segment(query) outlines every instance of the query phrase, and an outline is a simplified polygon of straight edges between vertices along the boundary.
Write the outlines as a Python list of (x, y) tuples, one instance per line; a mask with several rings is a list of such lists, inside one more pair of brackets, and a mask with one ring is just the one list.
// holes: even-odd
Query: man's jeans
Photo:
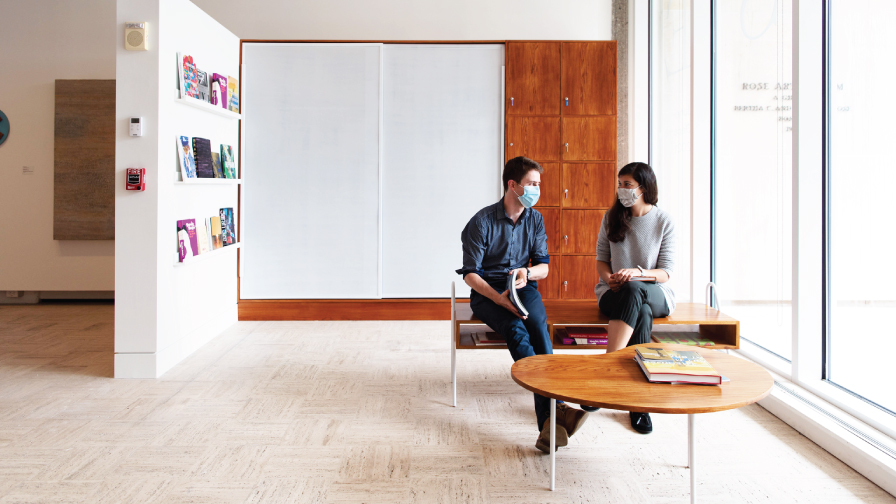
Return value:
[[(529, 312), (527, 320), (522, 320), (505, 308), (498, 305), (475, 291), (472, 291), (470, 305), (474, 314), (496, 332), (504, 337), (514, 361), (534, 355), (552, 354), (552, 343), (547, 329), (545, 308), (536, 284), (528, 283), (525, 287), (517, 290), (518, 297)], [(539, 432), (550, 415), (550, 399), (534, 393), (535, 409)], [(503, 292), (506, 286), (504, 282), (489, 284), (499, 293)]]

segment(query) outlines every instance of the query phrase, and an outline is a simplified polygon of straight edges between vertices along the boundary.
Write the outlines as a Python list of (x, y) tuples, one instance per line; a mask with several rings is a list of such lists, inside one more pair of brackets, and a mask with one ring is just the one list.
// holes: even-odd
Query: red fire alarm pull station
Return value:
[(145, 168), (127, 168), (127, 180), (126, 189), (128, 190), (145, 191)]

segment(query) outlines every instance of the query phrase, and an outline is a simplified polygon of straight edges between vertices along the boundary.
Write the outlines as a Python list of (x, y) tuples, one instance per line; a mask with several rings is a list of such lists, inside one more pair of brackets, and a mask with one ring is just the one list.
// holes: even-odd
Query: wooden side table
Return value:
[(695, 385), (675, 385), (648, 382), (638, 364), (634, 361), (635, 347), (628, 347), (619, 351), (602, 355), (541, 355), (528, 357), (514, 363), (511, 369), (513, 379), (522, 387), (551, 399), (551, 434), (550, 447), (551, 465), (550, 488), (555, 489), (555, 460), (556, 400), (562, 400), (582, 405), (636, 412), (682, 414), (688, 414), (690, 486), (692, 504), (696, 501), (695, 414), (735, 409), (758, 401), (768, 395), (773, 385), (773, 378), (765, 369), (751, 362), (723, 353), (691, 346), (649, 343), (638, 346), (677, 350), (698, 351), (716, 370), (731, 381), (717, 386)]

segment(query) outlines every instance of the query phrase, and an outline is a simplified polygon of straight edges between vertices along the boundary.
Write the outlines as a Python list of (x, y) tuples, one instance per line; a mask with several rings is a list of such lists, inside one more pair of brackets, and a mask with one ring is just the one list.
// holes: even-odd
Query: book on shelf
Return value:
[(505, 345), (506, 341), (499, 335), (495, 332), (490, 331), (486, 332), (476, 332), (472, 333), (473, 342), (478, 346), (488, 346)]
[(584, 326), (580, 327), (574, 326), (568, 326), (565, 328), (569, 337), (574, 338), (591, 338), (606, 339), (608, 336), (608, 331), (606, 327), (594, 326)]
[(225, 144), (220, 144), (220, 156), (223, 167), (225, 178), (230, 179), (236, 179), (236, 169), (235, 158), (232, 146)]
[(239, 84), (237, 79), (231, 76), (228, 76), (227, 81), (227, 89), (228, 109), (236, 113), (240, 113), (239, 100)]
[(206, 253), (211, 250), (209, 241), (208, 237), (207, 228), (204, 221), (196, 223), (196, 232), (200, 254)]
[(178, 69), (178, 77), (180, 89), (180, 96), (182, 99), (189, 98), (199, 98), (199, 91), (197, 74), (197, 70), (192, 57), (179, 52), (177, 53)]
[(215, 178), (225, 178), (222, 165), (220, 154), (217, 152), (211, 152), (212, 164), (215, 176)]
[(227, 94), (227, 77), (217, 73), (213, 73), (211, 79), (211, 104), (221, 107), (226, 110), (228, 109)]
[(562, 344), (569, 345), (605, 345), (609, 342), (607, 338), (581, 338), (562, 337), (561, 340)]
[(722, 384), (723, 378), (697, 351), (674, 351), (661, 348), (643, 347), (638, 346), (636, 350), (635, 360), (639, 365), (647, 378), (649, 382), (662, 383)]
[(211, 153), (211, 145), (208, 139), (193, 136), (192, 143), (196, 166), (196, 171), (198, 178), (215, 178), (215, 173)]
[(177, 220), (177, 229), (178, 243), (179, 261), (181, 262), (193, 256), (200, 255), (195, 219)]
[(177, 136), (177, 144), (182, 175), (183, 179), (193, 179), (197, 178), (196, 165), (189, 137), (185, 136)]
[(508, 292), (508, 296), (511, 302), (521, 315), (527, 317), (529, 313), (518, 297), (517, 290), (515, 286), (517, 274), (523, 273), (518, 269), (511, 274), (507, 275), (506, 289)]
[(198, 89), (198, 94), (197, 98), (202, 101), (209, 102), (210, 98), (210, 94), (209, 77), (207, 72), (202, 71), (197, 68), (196, 73)]
[(210, 223), (210, 232), (212, 239), (212, 246), (213, 250), (223, 247), (223, 235), (220, 216), (214, 216), (209, 219)]
[(221, 227), (223, 235), (223, 245), (228, 246), (236, 243), (235, 227), (233, 211), (232, 207), (228, 207), (219, 209), (219, 215), (221, 222)]
[(715, 342), (702, 336), (699, 332), (656, 332), (651, 334), (653, 341), (660, 343), (679, 344), (692, 346), (709, 347), (715, 346)]

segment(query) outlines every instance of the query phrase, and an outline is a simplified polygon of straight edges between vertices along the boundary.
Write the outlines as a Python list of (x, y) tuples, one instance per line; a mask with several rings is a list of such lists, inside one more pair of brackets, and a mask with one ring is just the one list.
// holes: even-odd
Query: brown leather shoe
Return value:
[[(537, 449), (547, 454), (550, 454), (550, 420), (545, 422), (535, 445)], [(558, 422), (556, 426), (555, 439), (555, 447), (557, 448), (567, 446), (568, 442), (568, 435), (564, 426)]]
[(556, 405), (557, 421), (557, 425), (563, 425), (566, 431), (570, 437), (578, 431), (585, 422), (589, 414), (588, 412), (579, 409), (573, 408), (564, 403), (559, 403)]

